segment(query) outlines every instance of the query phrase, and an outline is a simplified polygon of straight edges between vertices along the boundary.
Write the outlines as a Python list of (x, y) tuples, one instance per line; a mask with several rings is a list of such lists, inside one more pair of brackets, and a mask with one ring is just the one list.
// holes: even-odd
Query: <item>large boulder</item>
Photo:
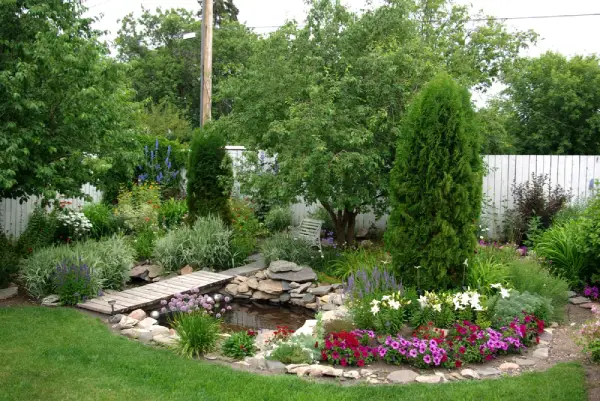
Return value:
[(317, 276), (315, 272), (309, 267), (302, 267), (299, 271), (277, 272), (272, 272), (268, 271), (269, 278), (273, 280), (282, 280), (299, 283), (311, 282), (316, 280)]
[(145, 319), (147, 316), (146, 312), (144, 310), (140, 309), (133, 310), (129, 315), (130, 318), (140, 321)]
[(283, 287), (281, 282), (280, 281), (268, 280), (264, 280), (259, 282), (258, 286), (258, 290), (269, 294), (278, 295), (282, 293), (283, 291)]
[(270, 263), (268, 270), (271, 273), (278, 273), (294, 271), (299, 271), (303, 268), (295, 263), (283, 260), (278, 260)]
[(245, 282), (249, 288), (254, 290), (258, 289), (259, 282), (257, 278), (255, 277), (251, 277)]
[(305, 321), (304, 325), (295, 331), (292, 335), (292, 336), (296, 336), (303, 335), (313, 336), (317, 324), (317, 320), (314, 319), (310, 319)]
[(229, 284), (225, 287), (225, 291), (233, 296), (236, 296), (238, 293), (238, 285), (236, 284)]
[(145, 266), (148, 272), (147, 276), (149, 279), (153, 279), (158, 277), (162, 275), (164, 273), (164, 269), (161, 266), (157, 265), (149, 265)]

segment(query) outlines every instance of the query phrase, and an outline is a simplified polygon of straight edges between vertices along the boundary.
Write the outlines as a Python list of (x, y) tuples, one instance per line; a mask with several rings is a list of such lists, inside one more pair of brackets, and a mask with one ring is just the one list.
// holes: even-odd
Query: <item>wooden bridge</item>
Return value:
[(107, 301), (115, 301), (114, 305), (114, 313), (121, 313), (153, 305), (157, 305), (162, 300), (168, 300), (178, 293), (185, 293), (197, 288), (202, 292), (208, 292), (222, 286), (233, 278), (233, 275), (223, 272), (222, 274), (204, 271), (196, 272), (122, 291), (104, 290), (104, 295), (96, 298), (91, 299), (77, 305), (78, 307), (89, 310), (106, 314), (111, 314), (113, 311), (111, 306)]

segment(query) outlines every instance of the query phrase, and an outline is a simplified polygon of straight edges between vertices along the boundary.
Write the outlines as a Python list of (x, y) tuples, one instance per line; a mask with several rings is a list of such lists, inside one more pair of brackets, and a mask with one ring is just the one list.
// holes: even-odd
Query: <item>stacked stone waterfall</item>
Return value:
[(300, 266), (293, 262), (278, 260), (270, 263), (268, 268), (248, 277), (237, 276), (224, 288), (223, 293), (237, 299), (264, 300), (274, 304), (286, 303), (304, 307), (315, 310), (333, 310), (343, 304), (343, 293), (341, 284), (320, 286), (316, 285), (317, 276), (311, 268), (306, 266)]

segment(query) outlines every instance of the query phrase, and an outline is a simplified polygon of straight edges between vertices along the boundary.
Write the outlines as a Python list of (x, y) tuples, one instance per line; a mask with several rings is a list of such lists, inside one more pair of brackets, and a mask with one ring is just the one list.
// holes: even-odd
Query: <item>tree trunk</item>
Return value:
[(336, 242), (339, 247), (350, 247), (354, 245), (355, 231), (355, 221), (357, 213), (352, 210), (348, 210), (347, 208), (334, 210), (327, 202), (321, 202), (321, 203), (332, 219), (335, 229), (335, 236)]

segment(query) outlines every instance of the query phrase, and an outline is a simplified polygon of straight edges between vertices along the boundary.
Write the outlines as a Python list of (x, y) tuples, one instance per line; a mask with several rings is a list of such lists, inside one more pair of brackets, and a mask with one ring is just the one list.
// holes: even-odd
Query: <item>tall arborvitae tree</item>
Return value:
[(386, 236), (386, 245), (392, 255), (394, 267), (406, 283), (415, 284), (424, 289), (439, 288), (461, 283), (476, 245), (475, 225), (480, 213), (482, 194), (482, 161), (479, 154), (480, 142), (475, 122), (475, 115), (468, 90), (460, 86), (446, 74), (440, 74), (428, 84), (415, 99), (402, 125), (395, 163), (391, 175), (391, 197), (393, 207)]
[(189, 212), (189, 222), (193, 223), (200, 216), (213, 215), (220, 216), (226, 224), (230, 224), (232, 219), (229, 201), (233, 183), (233, 177), (232, 162), (226, 151), (224, 138), (205, 127), (204, 130), (196, 133), (192, 142), (187, 175), (187, 200)]

